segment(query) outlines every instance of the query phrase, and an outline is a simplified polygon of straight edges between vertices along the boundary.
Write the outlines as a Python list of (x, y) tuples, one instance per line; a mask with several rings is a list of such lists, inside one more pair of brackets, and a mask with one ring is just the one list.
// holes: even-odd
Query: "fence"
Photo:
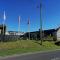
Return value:
[(20, 37), (19, 35), (18, 35), (0, 35), (0, 41), (14, 41), (21, 38)]

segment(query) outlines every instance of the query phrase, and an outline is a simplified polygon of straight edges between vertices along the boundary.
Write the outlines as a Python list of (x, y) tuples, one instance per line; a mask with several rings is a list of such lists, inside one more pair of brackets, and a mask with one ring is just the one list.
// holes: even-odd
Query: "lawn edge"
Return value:
[(3, 56), (0, 56), (0, 59), (4, 59), (14, 57), (23, 56), (33, 54), (44, 53), (46, 53), (56, 51), (60, 51), (60, 49), (56, 49), (54, 50), (50, 50), (40, 51), (28, 52), (19, 54), (15, 54)]

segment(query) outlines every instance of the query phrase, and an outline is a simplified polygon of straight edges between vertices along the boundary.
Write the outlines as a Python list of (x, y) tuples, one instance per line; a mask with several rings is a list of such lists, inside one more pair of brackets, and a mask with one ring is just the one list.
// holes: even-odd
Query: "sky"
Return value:
[[(21, 18), (20, 23), (20, 31), (23, 32), (27, 32), (28, 30), (28, 23), (27, 25), (28, 21), (28, 18), (30, 18), (30, 31), (38, 31), (40, 28), (40, 0), (0, 0), (0, 24), (2, 24), (4, 20), (3, 18), (4, 10), (6, 14), (5, 26), (6, 24), (7, 28), (7, 31), (18, 31), (18, 16), (22, 17)], [(42, 0), (42, 25), (43, 29), (53, 29), (54, 27), (54, 29), (59, 27), (60, 25), (60, 0)], [(37, 7), (38, 5), (38, 9)]]

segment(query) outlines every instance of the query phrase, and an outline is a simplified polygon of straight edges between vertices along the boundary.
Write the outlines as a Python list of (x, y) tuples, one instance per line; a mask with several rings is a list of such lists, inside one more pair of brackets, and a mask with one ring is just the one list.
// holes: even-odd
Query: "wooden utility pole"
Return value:
[(40, 2), (40, 34), (41, 46), (42, 44), (42, 0)]

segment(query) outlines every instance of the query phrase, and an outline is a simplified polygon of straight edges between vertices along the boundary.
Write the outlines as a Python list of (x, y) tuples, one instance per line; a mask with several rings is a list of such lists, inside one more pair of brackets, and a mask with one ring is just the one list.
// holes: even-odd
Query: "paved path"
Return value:
[(0, 58), (0, 60), (60, 60), (60, 50), (56, 50), (58, 51), (45, 52), (39, 53), (41, 52), (29, 54), (18, 55), (16, 56), (6, 57)]

